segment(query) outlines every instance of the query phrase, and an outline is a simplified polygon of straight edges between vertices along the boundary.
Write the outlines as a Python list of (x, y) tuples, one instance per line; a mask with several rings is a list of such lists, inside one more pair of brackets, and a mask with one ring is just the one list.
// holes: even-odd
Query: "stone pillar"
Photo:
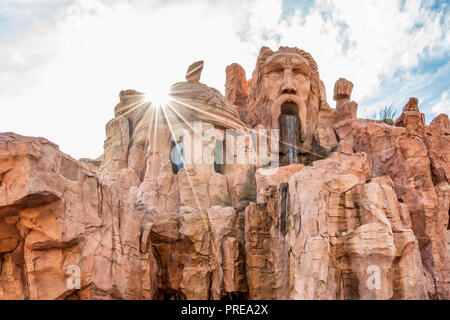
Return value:
[(341, 113), (349, 114), (351, 118), (356, 118), (357, 105), (355, 101), (350, 101), (351, 95), (353, 88), (353, 83), (343, 78), (339, 78), (335, 83), (333, 99), (336, 101), (336, 110)]

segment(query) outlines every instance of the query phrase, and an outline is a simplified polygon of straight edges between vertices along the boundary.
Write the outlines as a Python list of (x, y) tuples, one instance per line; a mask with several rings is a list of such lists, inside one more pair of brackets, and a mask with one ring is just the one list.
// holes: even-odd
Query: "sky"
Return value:
[(317, 62), (321, 78), (326, 86), (328, 103), (333, 107), (332, 93), (335, 81), (342, 76), (354, 83), (352, 99), (359, 103), (358, 116), (365, 117), (384, 105), (392, 105), (399, 113), (410, 97), (418, 97), (420, 110), (425, 113), (427, 124), (440, 113), (450, 113), (450, 0), (382, 0), (315, 0), (305, 1), (283, 0), (228, 0), (224, 1), (192, 0), (0, 0), (0, 132), (12, 132), (29, 136), (42, 136), (58, 144), (62, 151), (76, 158), (88, 157), (95, 158), (102, 154), (105, 137), (104, 125), (114, 116), (114, 107), (119, 101), (119, 91), (132, 88), (150, 96), (162, 95), (172, 83), (183, 81), (188, 65), (197, 60), (205, 60), (201, 81), (224, 92), (226, 66), (234, 62), (243, 66), (250, 79), (261, 46), (267, 46), (274, 50), (281, 46), (295, 46), (310, 52)]

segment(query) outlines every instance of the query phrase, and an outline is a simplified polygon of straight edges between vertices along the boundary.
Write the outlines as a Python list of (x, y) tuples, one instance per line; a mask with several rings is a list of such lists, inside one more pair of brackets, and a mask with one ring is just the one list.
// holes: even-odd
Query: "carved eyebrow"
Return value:
[(298, 70), (306, 75), (308, 75), (310, 74), (310, 70), (309, 66), (306, 62), (299, 60), (294, 60), (292, 64), (292, 69), (294, 70)]
[(270, 72), (284, 69), (284, 64), (280, 61), (275, 61), (270, 63), (264, 67), (264, 74), (270, 73)]

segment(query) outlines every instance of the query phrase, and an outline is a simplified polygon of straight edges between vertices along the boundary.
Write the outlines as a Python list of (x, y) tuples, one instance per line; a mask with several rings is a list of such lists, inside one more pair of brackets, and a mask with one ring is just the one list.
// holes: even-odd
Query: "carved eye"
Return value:
[(294, 68), (293, 71), (293, 73), (303, 75), (304, 77), (308, 77), (308, 76), (304, 71), (302, 68)]
[(273, 68), (275, 69), (271, 69), (267, 71), (266, 70), (266, 74), (267, 76), (276, 75), (282, 72), (283, 70), (279, 68)]

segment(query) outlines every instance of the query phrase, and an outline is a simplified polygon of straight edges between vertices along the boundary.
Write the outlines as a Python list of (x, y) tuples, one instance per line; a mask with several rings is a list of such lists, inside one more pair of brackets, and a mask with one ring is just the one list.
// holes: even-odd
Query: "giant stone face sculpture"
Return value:
[(317, 126), (319, 109), (321, 104), (320, 83), (317, 65), (310, 54), (298, 48), (280, 47), (278, 51), (273, 51), (264, 46), (260, 52), (254, 73), (249, 86), (248, 110), (250, 117), (250, 126), (254, 127), (260, 124), (268, 129), (280, 128), (282, 131), (283, 115), (294, 116), (298, 119), (300, 147), (301, 152), (308, 152), (311, 148), (313, 134)]

